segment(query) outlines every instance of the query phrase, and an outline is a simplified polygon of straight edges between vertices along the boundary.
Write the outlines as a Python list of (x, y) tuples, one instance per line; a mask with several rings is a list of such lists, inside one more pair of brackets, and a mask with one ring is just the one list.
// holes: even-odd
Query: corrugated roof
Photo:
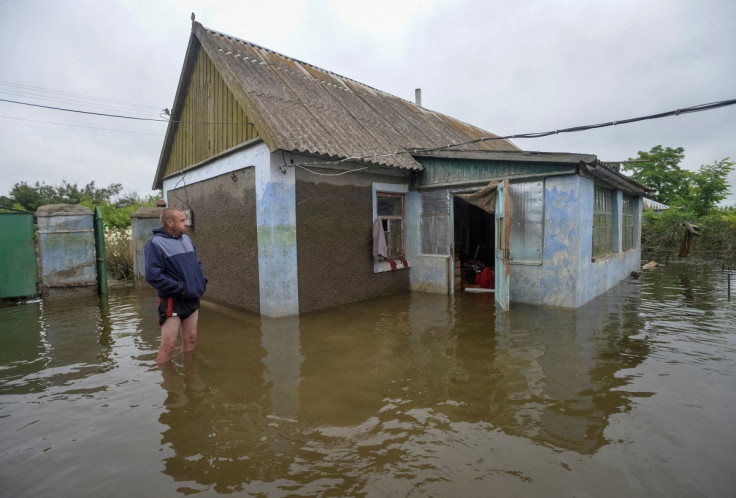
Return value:
[[(391, 154), (406, 149), (435, 147), (466, 142), (495, 135), (442, 114), (344, 77), (234, 37), (204, 27), (194, 21), (193, 33), (238, 100), (249, 110), (265, 132), (264, 141), (270, 149), (305, 153), (332, 158), (364, 158), (375, 155), (364, 162), (400, 168), (421, 169), (421, 165), (408, 154)], [(519, 149), (506, 139), (473, 144), (472, 148), (493, 151), (514, 151)]]

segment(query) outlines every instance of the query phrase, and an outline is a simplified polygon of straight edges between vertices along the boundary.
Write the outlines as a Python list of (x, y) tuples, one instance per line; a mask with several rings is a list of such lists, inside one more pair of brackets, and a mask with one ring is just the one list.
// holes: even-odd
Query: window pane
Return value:
[(611, 198), (612, 192), (606, 189), (596, 186), (594, 192), (594, 205), (592, 239), (592, 256), (594, 257), (613, 252), (613, 222), (612, 203)]
[(542, 181), (536, 182), (512, 183), (509, 188), (509, 194), (511, 202), (512, 226), (510, 237), (510, 251), (512, 260), (533, 261), (542, 262), (544, 232), (543, 231), (544, 207), (544, 185)]
[(622, 250), (627, 250), (635, 247), (634, 240), (634, 205), (635, 201), (633, 197), (623, 194), (622, 219)]
[(378, 194), (377, 197), (377, 212), (378, 216), (402, 216), (402, 198), (398, 196), (390, 196)]
[(388, 230), (386, 233), (386, 239), (389, 258), (391, 258), (403, 256), (403, 244), (402, 219), (388, 219)]

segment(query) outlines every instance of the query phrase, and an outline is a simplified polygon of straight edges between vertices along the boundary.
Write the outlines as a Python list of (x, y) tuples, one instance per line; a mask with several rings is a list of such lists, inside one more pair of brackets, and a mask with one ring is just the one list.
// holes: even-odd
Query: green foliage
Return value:
[(52, 204), (79, 204), (94, 210), (95, 206), (99, 207), (103, 218), (104, 227), (119, 229), (127, 228), (131, 224), (130, 215), (143, 206), (156, 206), (156, 201), (161, 195), (153, 195), (141, 200), (136, 193), (123, 193), (123, 186), (117, 182), (103, 188), (98, 188), (93, 181), (80, 188), (75, 184), (69, 184), (64, 180), (60, 186), (55, 186), (37, 182), (33, 186), (25, 182), (16, 183), (7, 196), (0, 196), (0, 209), (6, 208), (35, 212), (40, 206)]
[(48, 185), (43, 182), (37, 182), (33, 185), (23, 182), (16, 183), (7, 196), (0, 197), (0, 205), (7, 207), (13, 207), (9, 201), (23, 209), (34, 213), (39, 206), (53, 204), (79, 204), (85, 201), (91, 201), (96, 204), (106, 201), (110, 201), (122, 191), (122, 185), (118, 183), (112, 183), (108, 187), (98, 188), (93, 181), (80, 188), (75, 184), (64, 182), (59, 186)]
[(730, 186), (727, 181), (727, 176), (734, 168), (734, 163), (727, 158), (720, 161), (716, 161), (711, 165), (703, 165), (697, 173), (691, 173), (690, 184), (690, 199), (689, 206), (692, 211), (701, 216), (712, 211), (717, 205), (727, 197)]
[(664, 261), (677, 258), (686, 233), (684, 221), (700, 228), (700, 235), (693, 237), (688, 256), (688, 260), (700, 260), (732, 267), (736, 264), (736, 211), (732, 208), (712, 210), (705, 216), (694, 216), (692, 212), (687, 212), (673, 208), (663, 212), (656, 212), (648, 209), (643, 212), (642, 221), (642, 260)]
[(118, 280), (130, 280), (134, 277), (131, 246), (131, 233), (129, 229), (111, 229), (105, 231), (106, 260), (108, 275), (112, 278)]
[(684, 158), (684, 149), (680, 147), (674, 149), (657, 145), (648, 152), (639, 151), (635, 161), (645, 161), (626, 164), (626, 169), (632, 172), (632, 179), (657, 190), (654, 197), (657, 201), (679, 208), (690, 216), (702, 217), (715, 211), (719, 203), (727, 197), (730, 187), (727, 181), (727, 176), (734, 168), (735, 163), (726, 158), (709, 165), (702, 165), (697, 172), (680, 169), (680, 163)]
[(669, 147), (663, 149), (661, 145), (657, 145), (648, 152), (639, 151), (637, 157), (629, 160), (647, 161), (627, 164), (626, 169), (632, 171), (632, 178), (641, 183), (656, 190), (655, 199), (668, 205), (673, 205), (679, 202), (686, 193), (687, 187), (685, 173), (678, 165), (684, 157), (684, 149), (680, 147), (673, 149)]

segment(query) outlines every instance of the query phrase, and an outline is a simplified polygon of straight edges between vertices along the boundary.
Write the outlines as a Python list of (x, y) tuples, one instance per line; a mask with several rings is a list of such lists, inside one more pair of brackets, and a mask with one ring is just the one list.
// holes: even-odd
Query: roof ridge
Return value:
[(402, 99), (402, 98), (376, 88), (349, 77), (337, 73), (323, 68), (311, 63), (306, 62), (284, 54), (275, 50), (263, 46), (253, 42), (206, 27), (195, 21), (194, 24), (198, 24), (202, 29), (213, 34), (217, 35), (242, 43), (247, 44), (275, 55), (298, 63), (337, 77), (343, 79), (353, 82), (359, 85), (382, 93), (397, 98)]
[[(421, 110), (437, 115), (445, 116), (460, 123), (486, 132), (494, 136), (500, 136), (482, 128), (439, 111), (418, 105), (410, 100), (371, 86), (357, 80), (323, 68), (311, 63), (309, 63), (255, 43), (205, 26), (195, 21), (192, 23), (199, 25), (204, 31), (242, 43), (247, 44), (275, 55), (313, 68), (317, 70), (351, 82), (357, 85), (405, 102)], [(348, 88), (347, 91), (353, 91)], [(269, 62), (262, 61), (267, 64)], [(329, 84), (327, 81), (323, 83)]]

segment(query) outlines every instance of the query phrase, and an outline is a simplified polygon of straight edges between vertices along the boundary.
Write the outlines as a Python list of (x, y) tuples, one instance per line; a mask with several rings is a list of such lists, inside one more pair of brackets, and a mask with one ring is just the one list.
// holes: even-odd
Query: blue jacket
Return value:
[(197, 299), (204, 294), (206, 287), (206, 281), (192, 241), (187, 235), (183, 234), (179, 237), (175, 237), (160, 227), (153, 230), (154, 236), (146, 242), (144, 249), (146, 281), (156, 289), (159, 297), (176, 297), (184, 299)]

